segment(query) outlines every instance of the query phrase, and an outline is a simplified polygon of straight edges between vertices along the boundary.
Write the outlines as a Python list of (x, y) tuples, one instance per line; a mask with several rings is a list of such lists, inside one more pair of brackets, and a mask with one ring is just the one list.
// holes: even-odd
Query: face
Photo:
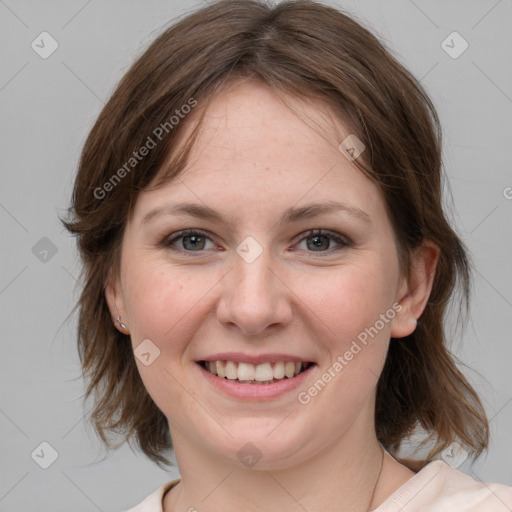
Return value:
[[(405, 296), (407, 283), (401, 277), (392, 227), (379, 189), (338, 149), (338, 145), (351, 132), (341, 123), (335, 124), (344, 138), (330, 141), (302, 120), (265, 86), (246, 82), (221, 93), (209, 107), (187, 168), (179, 178), (157, 189), (140, 193), (123, 239), (119, 280), (106, 289), (112, 312), (114, 303), (128, 329), (135, 352), (151, 354), (135, 360), (145, 387), (169, 421), (173, 440), (186, 440), (211, 457), (240, 464), (237, 454), (250, 441), (262, 454), (259, 468), (281, 468), (307, 459), (348, 435), (355, 428), (372, 431), (376, 381), (383, 367), (390, 337), (412, 333), (399, 301)], [(321, 122), (326, 106), (311, 102), (299, 108), (311, 119)], [(179, 209), (184, 203), (197, 205), (196, 209)], [(219, 377), (225, 371), (232, 380)]]

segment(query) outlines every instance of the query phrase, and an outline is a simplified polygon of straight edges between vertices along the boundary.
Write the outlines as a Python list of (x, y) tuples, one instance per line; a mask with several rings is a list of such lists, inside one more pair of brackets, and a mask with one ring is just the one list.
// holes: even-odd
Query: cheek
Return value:
[(314, 313), (315, 323), (312, 330), (326, 352), (326, 358), (315, 382), (308, 388), (301, 389), (300, 402), (309, 408), (310, 417), (324, 414), (325, 408), (329, 407), (332, 422), (324, 428), (334, 436), (346, 427), (356, 413), (363, 408), (376, 384), (386, 358), (393, 311), (394, 290), (390, 276), (393, 272), (392, 267), (386, 270), (383, 260), (361, 259), (357, 265), (350, 265), (329, 273), (320, 279), (318, 275), (307, 285), (311, 291), (307, 299), (307, 305)]
[(181, 383), (182, 367), (182, 359), (204, 316), (211, 303), (209, 292), (221, 277), (215, 271), (188, 271), (142, 256), (138, 258), (133, 257), (124, 267), (125, 304), (130, 322), (130, 330), (132, 346), (137, 357), (137, 347), (145, 340), (150, 340), (157, 348), (159, 352), (151, 346), (152, 354), (158, 354), (148, 366), (135, 357), (139, 373), (146, 389), (161, 411), (167, 411), (170, 403), (185, 415), (191, 406), (189, 394), (193, 394), (193, 390), (188, 387), (185, 392), (182, 385), (177, 384), (176, 377)]
[(142, 258), (132, 260), (130, 265), (126, 267), (125, 280), (127, 292), (126, 303), (134, 347), (144, 339), (149, 338), (162, 350), (175, 352), (183, 349), (197, 325), (197, 317), (202, 314), (208, 302), (208, 293), (221, 278), (217, 272), (196, 270), (188, 271), (160, 262)]
[[(388, 276), (393, 272), (385, 269), (381, 261), (362, 260), (357, 264), (351, 265), (327, 272), (323, 276), (318, 274), (307, 283), (303, 283), (303, 290), (309, 289), (310, 293), (306, 294), (305, 301), (316, 314), (322, 334), (324, 340), (329, 340), (330, 350), (333, 355), (342, 353), (347, 350), (353, 340), (366, 329), (374, 325), (381, 315), (385, 313), (392, 306), (394, 289)], [(386, 322), (381, 336), (385, 337), (389, 332), (390, 325)]]

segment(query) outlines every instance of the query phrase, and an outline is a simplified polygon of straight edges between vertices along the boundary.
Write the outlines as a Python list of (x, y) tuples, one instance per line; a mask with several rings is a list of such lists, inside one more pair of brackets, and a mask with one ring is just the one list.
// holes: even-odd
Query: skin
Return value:
[[(401, 272), (392, 227), (379, 189), (338, 150), (338, 143), (351, 132), (336, 119), (331, 141), (298, 117), (274, 92), (258, 82), (241, 82), (222, 92), (210, 105), (185, 173), (158, 189), (140, 193), (123, 239), (119, 277), (109, 279), (105, 293), (114, 319), (119, 313), (135, 348), (146, 338), (159, 348), (161, 354), (148, 367), (135, 358), (145, 388), (168, 419), (182, 481), (164, 496), (164, 511), (213, 510), (317, 511), (334, 510), (365, 511), (376, 507), (415, 474), (387, 454), (378, 479), (382, 453), (375, 434), (374, 413), (376, 386), (391, 339), (412, 334), (430, 293), (439, 250), (427, 241), (414, 255), (409, 278)], [(279, 352), (296, 355), (316, 363), (304, 386), (272, 400), (248, 402), (228, 396), (213, 388), (199, 372), (195, 361), (218, 351), (238, 351), (251, 354)], [(356, 356), (306, 406), (297, 401), (298, 391), (306, 390), (346, 352), (355, 338), (398, 302), (402, 308)], [(331, 200), (340, 201), (364, 211), (370, 217), (370, 224), (341, 210), (293, 223), (277, 224), (283, 210)], [(154, 208), (179, 201), (193, 202), (216, 209), (231, 224), (182, 215), (160, 214), (143, 224), (142, 218)], [(161, 241), (184, 229), (203, 229), (213, 234), (196, 249), (182, 238), (167, 247)], [(249, 235), (264, 249), (261, 255), (250, 264), (238, 255), (235, 248)], [(310, 101), (295, 107), (326, 127), (326, 104)], [(262, 455), (256, 465), (246, 468), (236, 454), (248, 441), (255, 445)], [(322, 248), (316, 250), (311, 229), (329, 230), (352, 240), (348, 246), (324, 236)]]

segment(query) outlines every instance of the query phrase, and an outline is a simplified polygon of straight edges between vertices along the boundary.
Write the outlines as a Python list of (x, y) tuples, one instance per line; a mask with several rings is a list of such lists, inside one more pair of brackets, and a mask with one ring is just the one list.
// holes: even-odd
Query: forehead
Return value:
[[(336, 115), (326, 102), (316, 99), (279, 95), (264, 84), (251, 81), (234, 83), (214, 97), (208, 104), (197, 138), (188, 157), (188, 163), (177, 179), (171, 180), (158, 189), (140, 194), (134, 212), (136, 217), (143, 215), (155, 204), (170, 198), (204, 203), (217, 209), (233, 210), (233, 214), (241, 218), (246, 213), (254, 215), (264, 209), (274, 209), (276, 214), (291, 206), (323, 200), (344, 200), (361, 209), (370, 208), (375, 216), (384, 213), (379, 188), (359, 170), (338, 148), (340, 142), (350, 135), (350, 130)], [(183, 128), (182, 139), (186, 140), (194, 125), (191, 121)]]
[[(216, 156), (245, 153), (250, 154), (257, 153), (261, 161), (271, 154), (273, 161), (279, 148), (279, 153), (292, 154), (309, 152), (323, 140), (320, 150), (326, 157), (334, 155), (338, 157), (338, 139), (346, 137), (350, 133), (347, 127), (338, 119), (326, 102), (317, 98), (292, 96), (273, 90), (267, 85), (257, 81), (238, 81), (230, 85), (213, 98), (208, 104), (200, 131), (201, 143), (194, 147), (193, 154), (213, 149)], [(314, 151), (316, 157), (320, 156), (320, 151)]]

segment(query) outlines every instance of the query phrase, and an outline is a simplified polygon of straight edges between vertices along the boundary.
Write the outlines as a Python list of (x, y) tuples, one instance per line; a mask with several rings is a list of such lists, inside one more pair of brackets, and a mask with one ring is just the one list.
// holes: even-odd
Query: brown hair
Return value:
[[(164, 180), (174, 179), (183, 168), (202, 116), (185, 144), (177, 144), (187, 122), (185, 105), (199, 104), (194, 113), (204, 112), (211, 98), (235, 78), (258, 79), (279, 92), (299, 98), (317, 97), (333, 107), (367, 148), (356, 163), (381, 189), (392, 222), (403, 268), (407, 269), (410, 253), (425, 240), (432, 240), (441, 250), (430, 298), (415, 332), (406, 338), (392, 340), (377, 390), (375, 425), (378, 440), (389, 450), (394, 452), (419, 424), (435, 442), (427, 457), (417, 463), (400, 459), (416, 471), (452, 442), (458, 440), (475, 458), (488, 446), (489, 424), (478, 396), (456, 365), (456, 360), (446, 345), (444, 319), (450, 302), (457, 290), (462, 291), (462, 305), (468, 305), (470, 286), (470, 266), (466, 250), (447, 220), (442, 208), (441, 134), (437, 113), (423, 88), (374, 35), (351, 17), (331, 7), (309, 0), (284, 1), (274, 6), (255, 0), (223, 0), (203, 7), (165, 30), (130, 68), (100, 114), (84, 145), (74, 188), (69, 220), (63, 221), (69, 231), (76, 235), (83, 266), (83, 287), (79, 301), (78, 346), (84, 377), (89, 380), (85, 400), (94, 390), (95, 406), (91, 416), (95, 429), (108, 447), (107, 431), (122, 433), (125, 440), (135, 437), (141, 450), (157, 464), (170, 462), (161, 454), (172, 447), (167, 419), (148, 394), (139, 375), (129, 339), (114, 327), (103, 290), (110, 270), (118, 271), (120, 246), (124, 229), (140, 190), (146, 189), (166, 169)], [(155, 144), (142, 159), (130, 160), (141, 147), (150, 145), (150, 138)], [(177, 123), (169, 121), (173, 114), (184, 120)]]

